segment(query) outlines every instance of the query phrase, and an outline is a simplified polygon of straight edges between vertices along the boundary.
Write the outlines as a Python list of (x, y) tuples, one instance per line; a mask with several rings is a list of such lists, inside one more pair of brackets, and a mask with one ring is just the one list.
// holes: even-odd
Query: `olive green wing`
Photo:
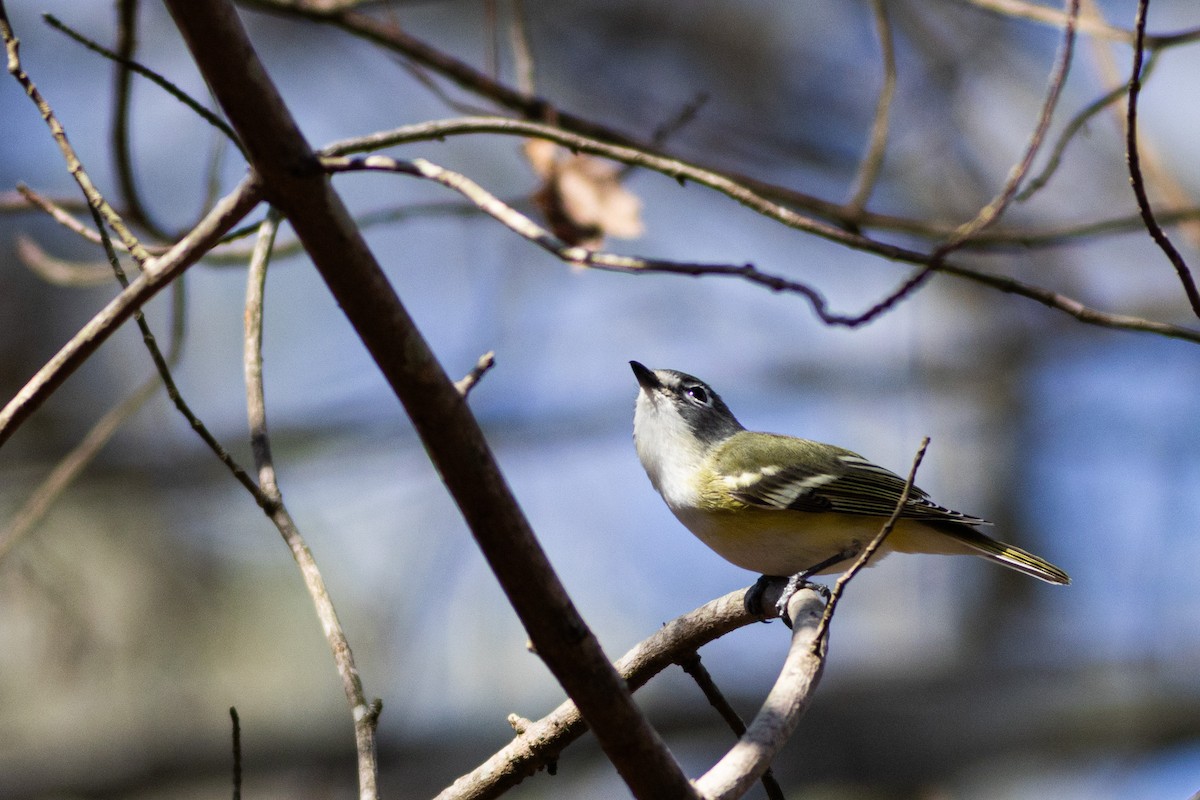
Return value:
[[(742, 432), (724, 444), (714, 460), (713, 471), (724, 476), (733, 497), (749, 505), (779, 511), (828, 512), (881, 517), (890, 516), (900, 501), (906, 481), (896, 474), (867, 460), (854, 452), (813, 441), (769, 434)], [(987, 524), (985, 520), (967, 515), (933, 503), (925, 491), (913, 486), (901, 514), (903, 518), (974, 525)]]

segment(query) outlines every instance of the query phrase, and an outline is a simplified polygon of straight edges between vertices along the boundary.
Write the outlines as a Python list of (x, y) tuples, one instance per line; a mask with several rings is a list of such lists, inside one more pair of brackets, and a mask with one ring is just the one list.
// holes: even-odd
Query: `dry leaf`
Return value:
[(525, 146), (525, 153), (533, 169), (544, 181), (531, 199), (541, 209), (551, 230), (567, 243), (598, 250), (607, 236), (629, 239), (642, 235), (643, 227), (640, 217), (641, 199), (620, 185), (620, 170), (616, 165), (587, 155), (573, 154), (558, 145), (542, 140), (529, 140)]

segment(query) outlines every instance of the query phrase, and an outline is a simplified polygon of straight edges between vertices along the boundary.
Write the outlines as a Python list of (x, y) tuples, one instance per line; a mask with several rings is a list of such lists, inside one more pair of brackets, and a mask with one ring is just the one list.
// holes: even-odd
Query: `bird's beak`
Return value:
[(630, 365), (640, 386), (647, 392), (662, 388), (662, 383), (654, 372), (639, 362), (635, 361), (630, 361)]

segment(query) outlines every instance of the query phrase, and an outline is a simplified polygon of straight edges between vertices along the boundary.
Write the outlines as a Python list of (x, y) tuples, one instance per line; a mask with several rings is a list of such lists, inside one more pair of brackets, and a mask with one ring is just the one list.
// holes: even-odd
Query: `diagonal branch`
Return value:
[(167, 5), (201, 71), (240, 138), (271, 202), (285, 214), (319, 272), (409, 415), (428, 452), (542, 659), (580, 708), (601, 745), (635, 795), (640, 798), (693, 797), (692, 788), (658, 736), (645, 719), (561, 585), (498, 468), (474, 416), (430, 350), (363, 239), (257, 57), (231, 4), (222, 0), (167, 0)]
[(161, 257), (150, 259), (139, 276), (71, 338), (22, 388), (0, 412), (0, 447), (35, 410), (125, 322), (150, 299), (201, 258), (236, 224), (261, 201), (260, 190), (254, 178), (246, 178), (228, 195), (219, 202), (192, 231)]
[(1044, 139), (1068, 74), (1074, 50), (1075, 30), (1081, 0), (1067, 0), (1068, 9), (1065, 26), (1063, 43), (1049, 81), (1049, 86), (1035, 129), (1031, 135), (1022, 158), (1011, 170), (1000, 193), (979, 212), (976, 217), (962, 226), (944, 243), (938, 247), (933, 256), (937, 262), (942, 261), (945, 256), (961, 247), (965, 242), (997, 221), (1011, 203), (1021, 182), (1028, 173)]

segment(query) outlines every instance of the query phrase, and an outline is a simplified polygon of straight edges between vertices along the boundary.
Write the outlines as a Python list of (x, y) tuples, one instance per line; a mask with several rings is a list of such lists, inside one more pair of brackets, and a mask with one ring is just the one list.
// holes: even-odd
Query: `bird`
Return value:
[[(678, 520), (706, 545), (732, 564), (763, 575), (746, 599), (747, 609), (756, 614), (768, 581), (790, 579), (778, 609), (784, 618), (788, 595), (813, 576), (845, 570), (878, 533), (897, 507), (907, 480), (850, 450), (802, 438), (747, 430), (709, 384), (689, 374), (669, 369), (652, 370), (637, 361), (629, 362), (640, 388), (635, 405), (633, 438), (637, 455), (651, 482)], [(871, 563), (889, 552), (975, 555), (1054, 585), (1070, 584), (1068, 573), (1040, 557), (981, 532), (987, 521), (934, 503), (926, 492), (913, 485), (894, 526)]]

